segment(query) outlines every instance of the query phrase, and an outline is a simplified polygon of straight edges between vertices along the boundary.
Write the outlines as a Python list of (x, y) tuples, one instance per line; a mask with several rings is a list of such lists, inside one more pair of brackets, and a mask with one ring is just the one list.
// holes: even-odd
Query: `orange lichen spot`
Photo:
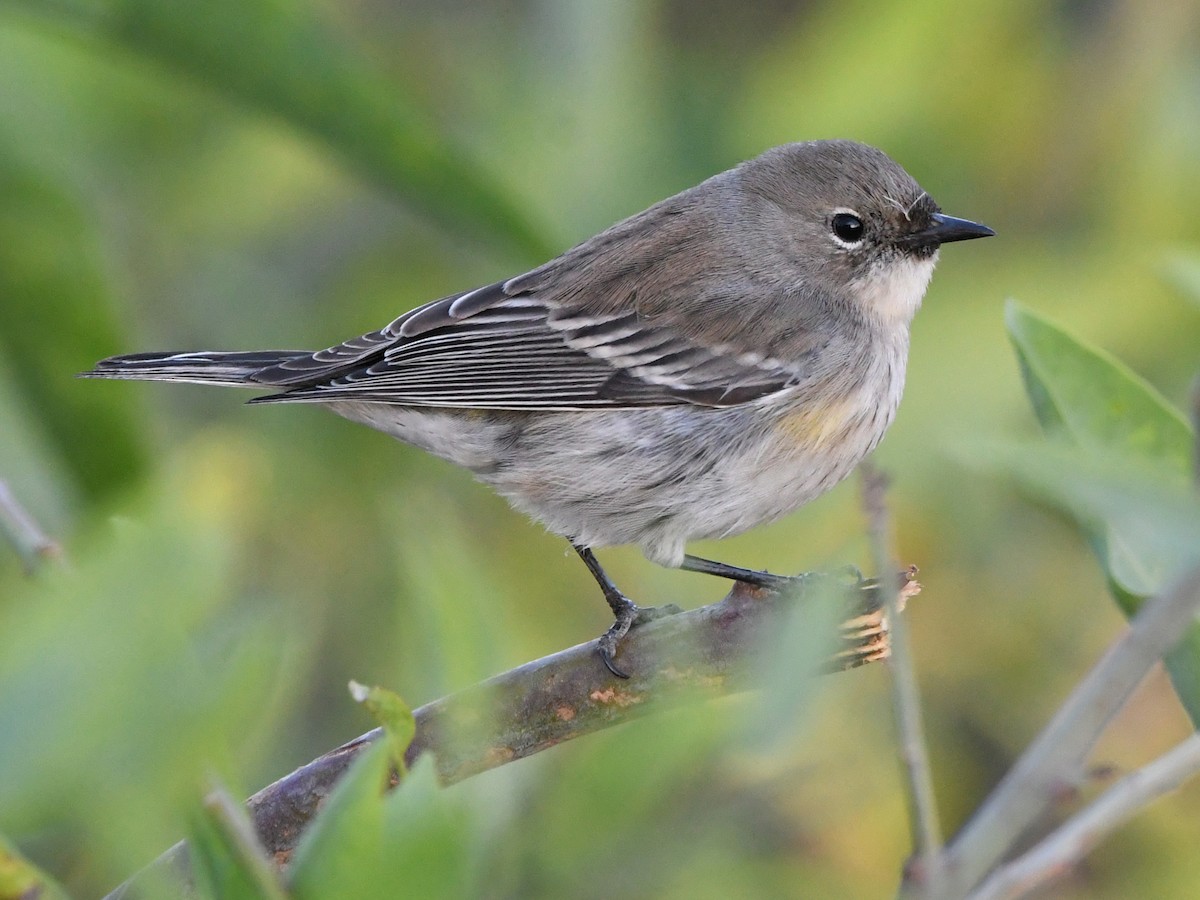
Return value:
[(555, 714), (560, 721), (568, 722), (574, 719), (576, 714), (575, 710), (571, 707), (566, 705), (556, 707)]
[(608, 689), (592, 691), (589, 696), (594, 702), (606, 705), (613, 705), (624, 708), (641, 703), (644, 698), (630, 693), (608, 688)]

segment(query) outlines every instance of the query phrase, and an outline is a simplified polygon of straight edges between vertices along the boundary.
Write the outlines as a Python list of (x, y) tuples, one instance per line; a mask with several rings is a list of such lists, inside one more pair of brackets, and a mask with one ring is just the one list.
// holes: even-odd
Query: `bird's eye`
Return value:
[(848, 245), (856, 245), (862, 241), (864, 234), (864, 225), (861, 219), (850, 213), (838, 213), (833, 216), (831, 222), (831, 228), (834, 235), (841, 243)]

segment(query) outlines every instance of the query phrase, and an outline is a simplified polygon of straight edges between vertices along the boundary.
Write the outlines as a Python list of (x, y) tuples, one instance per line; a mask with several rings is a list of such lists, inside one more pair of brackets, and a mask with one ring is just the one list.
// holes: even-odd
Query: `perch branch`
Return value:
[[(621, 663), (633, 676), (627, 680), (616, 679), (602, 665), (591, 641), (539, 659), (416, 709), (416, 734), (406, 756), (410, 765), (422, 754), (433, 753), (441, 780), (447, 785), (583, 735), (687, 702), (749, 689), (758, 635), (776, 621), (783, 604), (801, 601), (806, 591), (826, 589), (832, 576), (805, 579), (796, 594), (784, 598), (738, 583), (724, 599), (712, 605), (666, 617), (636, 628), (621, 646)], [(331, 751), (256, 793), (246, 802), (262, 845), (281, 864), (287, 861), (307, 824), (317, 813), (336, 782), (361, 751), (381, 735), (377, 728)], [(890, 637), (880, 606), (879, 586), (871, 580), (849, 587), (840, 579), (836, 582), (846, 592), (850, 615), (841, 626), (842, 648), (824, 663), (824, 671), (844, 670), (887, 657)], [(186, 872), (186, 844), (180, 843), (108, 896), (108, 900), (136, 895), (138, 883), (151, 872)], [(906, 598), (919, 593), (920, 586), (910, 579), (901, 591)]]

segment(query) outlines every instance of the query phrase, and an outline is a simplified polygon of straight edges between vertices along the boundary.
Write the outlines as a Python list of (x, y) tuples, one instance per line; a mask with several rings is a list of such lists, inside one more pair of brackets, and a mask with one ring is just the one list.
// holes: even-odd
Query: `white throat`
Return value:
[(864, 310), (887, 325), (909, 324), (919, 307), (932, 275), (937, 259), (937, 253), (925, 259), (917, 259), (904, 255), (882, 260), (863, 277), (851, 283), (858, 301)]

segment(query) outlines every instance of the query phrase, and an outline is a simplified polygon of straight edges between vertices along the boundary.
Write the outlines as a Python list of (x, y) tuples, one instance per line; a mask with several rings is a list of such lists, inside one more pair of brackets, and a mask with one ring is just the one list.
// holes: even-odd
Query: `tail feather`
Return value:
[(92, 370), (79, 375), (84, 378), (120, 379), (196, 383), (229, 386), (257, 386), (256, 373), (287, 361), (311, 356), (310, 351), (251, 351), (247, 352), (163, 352), (141, 353), (110, 357), (97, 363)]

